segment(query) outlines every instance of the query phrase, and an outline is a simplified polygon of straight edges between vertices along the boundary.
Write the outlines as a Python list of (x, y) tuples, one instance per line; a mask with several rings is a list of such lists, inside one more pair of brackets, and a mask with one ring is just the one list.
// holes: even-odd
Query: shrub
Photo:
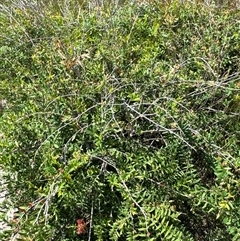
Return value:
[(1, 111), (1, 165), (4, 170), (9, 198), (4, 208), (13, 207), (18, 210), (9, 222), (12, 229), (1, 234), (5, 239), (32, 240), (231, 240), (238, 240), (239, 236), (239, 142), (239, 48), (239, 12), (231, 8), (220, 9), (202, 5), (182, 4), (174, 1), (168, 4), (157, 3), (145, 4), (124, 4), (117, 9), (108, 5), (89, 10), (84, 5), (76, 11), (76, 3), (70, 1), (69, 5), (42, 4), (40, 8), (36, 6), (2, 5), (1, 18), (3, 22), (0, 53), (2, 61), (1, 70), (1, 97), (5, 104)]

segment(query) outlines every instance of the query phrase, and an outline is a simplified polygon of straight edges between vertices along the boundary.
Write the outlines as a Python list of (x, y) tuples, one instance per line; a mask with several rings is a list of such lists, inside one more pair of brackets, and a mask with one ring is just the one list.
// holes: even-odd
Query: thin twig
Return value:
[(93, 205), (94, 203), (92, 199), (91, 211), (90, 218), (90, 223), (89, 232), (88, 241), (92, 240), (91, 239), (92, 226), (93, 222)]

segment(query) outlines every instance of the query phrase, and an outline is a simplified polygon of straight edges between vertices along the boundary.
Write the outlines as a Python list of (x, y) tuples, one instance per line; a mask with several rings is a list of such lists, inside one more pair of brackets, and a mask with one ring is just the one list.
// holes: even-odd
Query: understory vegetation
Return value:
[(101, 2), (91, 1), (17, 1), (9, 0), (0, 4), (0, 165), (8, 192), (6, 200), (2, 205), (3, 210), (14, 209), (16, 213), (10, 218), (3, 214), (10, 228), (1, 234), (1, 240), (48, 241), (72, 241), (76, 240), (101, 241), (150, 240), (169, 241), (213, 241), (240, 240), (240, 55), (240, 13), (236, 1), (221, 6), (213, 2), (206, 4), (200, 1), (141, 1), (121, 3), (117, 1)]

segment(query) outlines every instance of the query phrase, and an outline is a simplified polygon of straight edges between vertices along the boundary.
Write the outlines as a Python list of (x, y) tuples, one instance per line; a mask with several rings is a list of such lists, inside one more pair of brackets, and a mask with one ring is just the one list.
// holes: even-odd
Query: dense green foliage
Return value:
[(5, 240), (14, 240), (15, 235), (21, 240), (73, 241), (78, 240), (165, 240), (179, 241), (204, 240), (240, 240), (240, 201), (239, 197), (240, 179), (240, 55), (240, 12), (233, 8), (222, 8), (187, 3), (181, 4), (176, 1), (168, 4), (164, 3), (111, 5), (102, 7), (76, 6), (76, 0), (69, 3), (41, 5), (1, 5), (0, 66), (0, 138), (1, 166), (4, 170), (10, 198), (5, 207), (13, 207), (18, 209), (10, 223), (13, 229), (2, 234)]

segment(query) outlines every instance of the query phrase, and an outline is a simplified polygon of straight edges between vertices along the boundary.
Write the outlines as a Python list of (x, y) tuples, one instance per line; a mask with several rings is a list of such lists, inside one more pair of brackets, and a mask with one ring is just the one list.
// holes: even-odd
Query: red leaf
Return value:
[(78, 235), (83, 234), (85, 234), (87, 231), (87, 226), (88, 222), (86, 222), (82, 219), (77, 219), (77, 233)]

